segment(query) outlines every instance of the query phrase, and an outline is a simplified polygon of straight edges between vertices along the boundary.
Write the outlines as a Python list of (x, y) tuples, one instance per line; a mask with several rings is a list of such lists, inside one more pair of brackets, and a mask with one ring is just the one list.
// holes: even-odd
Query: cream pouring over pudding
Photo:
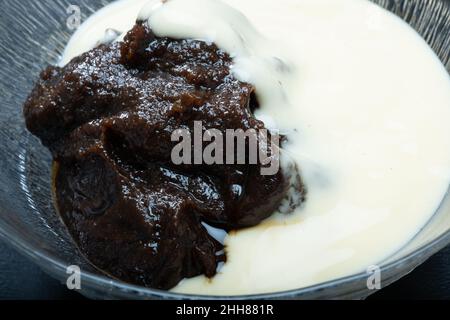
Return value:
[(222, 295), (275, 292), (303, 287), (364, 271), (368, 266), (379, 263), (406, 244), (431, 217), (448, 190), (450, 178), (450, 129), (447, 124), (450, 117), (450, 78), (443, 65), (421, 37), (399, 18), (366, 0), (223, 0), (172, 0), (165, 2), (137, 0), (122, 0), (105, 7), (85, 22), (71, 39), (62, 58), (61, 66), (67, 65), (72, 58), (90, 50), (101, 41), (107, 29), (114, 29), (124, 33), (130, 30), (137, 19), (147, 25), (157, 36), (180, 40), (189, 39), (214, 44), (230, 56), (231, 74), (239, 81), (253, 85), (260, 104), (254, 115), (268, 128), (279, 129), (289, 138), (283, 147), (285, 163), (296, 163), (308, 191), (307, 200), (290, 215), (276, 212), (258, 225), (247, 229), (229, 232), (224, 239), (227, 260), (212, 279), (202, 276), (187, 278), (172, 289), (176, 292)]

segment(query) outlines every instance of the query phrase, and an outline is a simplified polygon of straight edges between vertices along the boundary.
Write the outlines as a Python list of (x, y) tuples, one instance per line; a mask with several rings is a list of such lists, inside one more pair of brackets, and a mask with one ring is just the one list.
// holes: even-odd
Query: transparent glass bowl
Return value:
[[(175, 294), (126, 284), (109, 278), (99, 273), (80, 256), (52, 205), (50, 185), (51, 157), (44, 147), (25, 130), (22, 114), (22, 105), (40, 72), (45, 66), (56, 62), (71, 34), (66, 25), (68, 5), (79, 5), (83, 19), (110, 1), (104, 0), (46, 0), (34, 1), (0, 0), (0, 98), (1, 102), (0, 131), (0, 235), (21, 252), (30, 258), (52, 276), (64, 283), (67, 277), (66, 268), (70, 265), (79, 265), (82, 270), (82, 294), (94, 298), (173, 299), (216, 298), (209, 296), (192, 296)], [(382, 285), (386, 286), (408, 273), (432, 255), (450, 243), (450, 196), (448, 192), (440, 208), (426, 226), (404, 248), (388, 259), (380, 263), (381, 269)], [(377, 3), (405, 19), (419, 32), (435, 51), (450, 73), (450, 0), (376, 0)], [(367, 289), (367, 274), (363, 273), (306, 288), (285, 292), (261, 295), (232, 297), (242, 299), (254, 298), (261, 299), (363, 298), (373, 292)]]

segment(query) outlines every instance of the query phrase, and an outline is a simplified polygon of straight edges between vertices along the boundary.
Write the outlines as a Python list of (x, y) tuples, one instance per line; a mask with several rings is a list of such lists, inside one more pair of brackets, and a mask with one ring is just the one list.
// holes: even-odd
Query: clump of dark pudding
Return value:
[(230, 72), (231, 58), (214, 45), (199, 41), (158, 38), (144, 24), (138, 23), (127, 35), (124, 41), (100, 46), (74, 59), (63, 68), (49, 67), (41, 73), (41, 77), (25, 104), (24, 111), (27, 127), (51, 151), (56, 165), (54, 188), (58, 210), (80, 250), (97, 268), (114, 277), (131, 283), (168, 290), (182, 279), (204, 274), (209, 277), (215, 276), (218, 263), (225, 260), (223, 246), (208, 234), (203, 223), (228, 230), (254, 226), (273, 213), (287, 196), (289, 188), (297, 188), (299, 193), (304, 194), (299, 176), (285, 177), (282, 172), (272, 176), (260, 175), (260, 165), (173, 165), (170, 152), (176, 143), (171, 141), (171, 133), (177, 129), (192, 129), (194, 121), (202, 121), (205, 129), (263, 129), (265, 124), (255, 118), (252, 111), (257, 105), (253, 86), (236, 80)]

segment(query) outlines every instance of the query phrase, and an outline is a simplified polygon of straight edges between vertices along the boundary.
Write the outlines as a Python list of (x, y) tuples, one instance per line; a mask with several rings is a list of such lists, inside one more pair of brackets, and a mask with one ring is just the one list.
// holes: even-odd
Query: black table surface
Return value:
[[(43, 272), (38, 267), (15, 251), (3, 242), (0, 242), (0, 299), (37, 299), (41, 300), (50, 299), (84, 299), (81, 295), (74, 291), (70, 291), (63, 285), (48, 276)], [(450, 247), (447, 247), (427, 261), (427, 262), (405, 277), (392, 285), (382, 289), (368, 299), (450, 299)]]

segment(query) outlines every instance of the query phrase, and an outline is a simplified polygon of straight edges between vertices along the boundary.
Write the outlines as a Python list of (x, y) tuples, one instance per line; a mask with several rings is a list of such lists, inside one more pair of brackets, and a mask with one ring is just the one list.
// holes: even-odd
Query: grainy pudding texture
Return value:
[[(210, 236), (201, 222), (227, 230), (254, 226), (272, 214), (286, 196), (290, 184), (281, 171), (272, 176), (260, 175), (260, 165), (173, 165), (170, 152), (176, 143), (171, 142), (171, 133), (177, 129), (192, 129), (194, 121), (202, 121), (205, 129), (264, 129), (264, 124), (255, 118), (252, 111), (258, 107), (254, 86), (236, 80), (230, 73), (231, 58), (214, 45), (198, 41), (178, 40), (157, 37), (143, 23), (138, 23), (127, 35), (124, 41), (102, 45), (74, 59), (63, 68), (51, 66), (42, 72), (41, 77), (25, 104), (24, 111), (27, 127), (52, 153), (55, 163), (55, 196), (59, 211), (81, 252), (98, 268), (111, 276), (131, 283), (162, 289), (170, 289), (183, 279), (203, 274), (209, 277), (215, 276), (218, 263), (226, 260), (223, 245)], [(304, 188), (297, 172), (295, 187), (304, 195)]]

